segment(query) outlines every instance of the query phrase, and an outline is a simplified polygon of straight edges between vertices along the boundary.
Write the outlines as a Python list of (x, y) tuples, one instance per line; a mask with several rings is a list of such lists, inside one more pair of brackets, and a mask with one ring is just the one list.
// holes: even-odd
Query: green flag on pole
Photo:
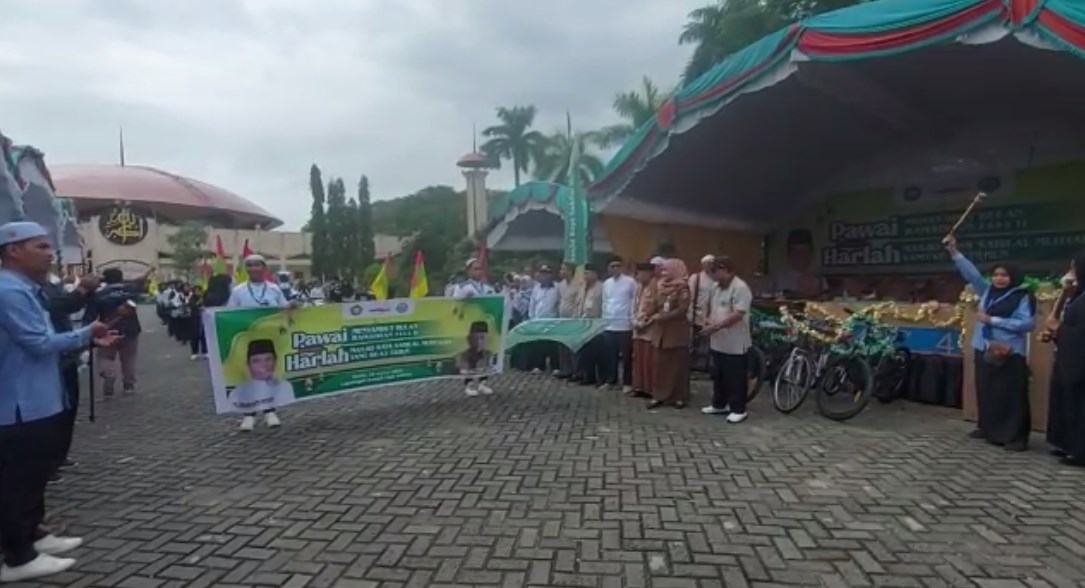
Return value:
[(559, 206), (564, 222), (564, 260), (580, 267), (589, 261), (591, 254), (591, 208), (580, 180), (579, 165), (581, 146), (581, 138), (573, 133), (571, 117), (567, 112), (567, 130), (571, 146), (571, 150), (566, 181), (570, 189), (568, 198), (559, 198)]

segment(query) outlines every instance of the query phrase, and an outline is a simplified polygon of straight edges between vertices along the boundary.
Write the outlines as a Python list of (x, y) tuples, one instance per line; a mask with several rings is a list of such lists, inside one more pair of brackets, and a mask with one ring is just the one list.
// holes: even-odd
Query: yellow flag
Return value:
[(375, 278), (370, 288), (371, 291), (377, 300), (384, 300), (388, 299), (389, 293), (389, 289), (390, 271), (392, 258), (390, 253), (386, 258), (378, 274)]
[(428, 280), (422, 251), (418, 251), (416, 255), (409, 296), (412, 298), (419, 298), (426, 297), (429, 292)]

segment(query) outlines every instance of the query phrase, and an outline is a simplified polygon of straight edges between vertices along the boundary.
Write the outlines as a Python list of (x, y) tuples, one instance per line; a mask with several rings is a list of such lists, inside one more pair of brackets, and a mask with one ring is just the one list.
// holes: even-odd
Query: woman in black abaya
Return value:
[[(1085, 466), (1085, 304), (1082, 289), (1079, 285), (1063, 308), (1056, 333), (1055, 361), (1052, 373), (1048, 439), (1060, 453), (1064, 464)], [(1080, 277), (1085, 275), (1085, 250), (1077, 254), (1073, 261), (1073, 282), (1080, 284)]]
[(1029, 407), (1029, 370), (1026, 359), (1027, 339), (1035, 325), (1036, 300), (1022, 284), (1022, 276), (1012, 268), (1005, 265), (995, 265), (989, 281), (981, 275), (975, 265), (958, 251), (956, 241), (951, 236), (946, 244), (958, 270), (980, 298), (971, 344), (975, 353), (975, 381), (978, 415), (977, 429), (969, 435), (999, 445), (1010, 451), (1023, 451), (1027, 449), (1031, 423)]

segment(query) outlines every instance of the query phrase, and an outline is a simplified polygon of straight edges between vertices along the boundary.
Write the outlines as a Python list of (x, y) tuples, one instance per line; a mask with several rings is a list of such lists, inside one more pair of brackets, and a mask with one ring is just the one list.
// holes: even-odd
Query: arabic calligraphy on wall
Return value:
[(148, 221), (146, 216), (126, 206), (116, 206), (102, 213), (98, 219), (98, 228), (103, 237), (109, 242), (119, 245), (134, 245), (144, 240), (148, 232)]

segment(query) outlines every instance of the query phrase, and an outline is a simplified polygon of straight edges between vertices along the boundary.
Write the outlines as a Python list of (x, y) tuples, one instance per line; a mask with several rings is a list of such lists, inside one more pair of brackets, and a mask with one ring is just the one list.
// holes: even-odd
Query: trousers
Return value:
[(39, 529), (45, 516), (45, 492), (48, 481), (63, 453), (63, 437), (60, 433), (66, 418), (64, 412), (44, 419), (0, 427), (0, 551), (7, 566), (14, 567), (23, 565), (38, 557), (33, 543), (41, 536)]
[(748, 396), (748, 362), (746, 354), (728, 354), (710, 350), (713, 387), (713, 393), (712, 406), (717, 409), (728, 408), (732, 413), (745, 414)]
[(67, 400), (67, 409), (63, 415), (58, 431), (61, 451), (56, 466), (58, 468), (69, 455), (73, 440), (80, 398), (80, 387), (78, 365), (71, 365), (62, 367), (62, 381)]

